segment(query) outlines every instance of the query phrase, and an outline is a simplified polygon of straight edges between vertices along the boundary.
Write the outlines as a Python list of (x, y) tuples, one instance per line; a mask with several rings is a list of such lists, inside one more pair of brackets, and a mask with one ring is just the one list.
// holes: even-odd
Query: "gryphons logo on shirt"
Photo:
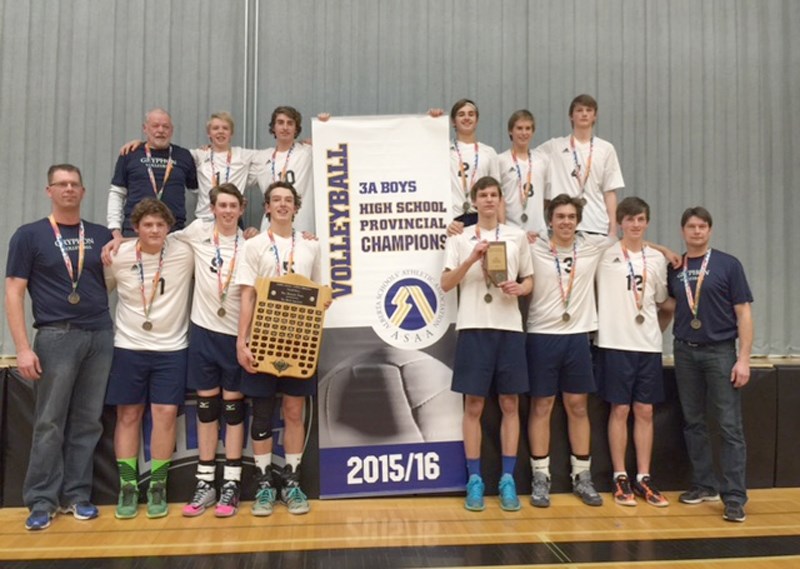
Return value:
[(430, 346), (440, 339), (448, 327), (444, 322), (445, 308), (444, 293), (435, 278), (422, 270), (408, 269), (393, 274), (384, 281), (378, 290), (375, 305), (375, 314), (378, 320), (372, 325), (375, 331), (386, 343), (399, 348), (416, 349)]

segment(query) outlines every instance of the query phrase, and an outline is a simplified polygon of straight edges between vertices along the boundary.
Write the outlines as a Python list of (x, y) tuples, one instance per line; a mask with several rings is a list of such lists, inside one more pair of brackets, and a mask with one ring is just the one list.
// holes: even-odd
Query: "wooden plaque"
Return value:
[(496, 286), (508, 280), (508, 272), (506, 250), (506, 243), (502, 241), (488, 242), (488, 247), (485, 253), (485, 264), (488, 277), (491, 282)]
[(330, 287), (319, 285), (301, 275), (289, 274), (281, 277), (258, 278), (255, 285), (256, 295), (255, 309), (251, 326), (249, 346), (255, 360), (254, 365), (259, 372), (268, 373), (281, 377), (308, 379), (314, 375), (317, 366), (322, 336), (325, 306), (333, 297)]

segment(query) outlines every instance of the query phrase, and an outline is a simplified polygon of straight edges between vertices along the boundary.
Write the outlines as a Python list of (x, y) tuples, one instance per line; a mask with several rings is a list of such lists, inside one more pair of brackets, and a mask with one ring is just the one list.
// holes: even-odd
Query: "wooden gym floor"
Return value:
[(246, 567), (297, 568), (492, 567), (510, 568), (534, 565), (549, 567), (689, 568), (784, 569), (800, 567), (800, 488), (751, 490), (745, 524), (722, 521), (722, 503), (688, 506), (677, 503), (677, 492), (666, 493), (672, 504), (667, 508), (657, 509), (640, 502), (635, 508), (617, 506), (607, 493), (604, 507), (586, 507), (570, 494), (557, 494), (550, 509), (534, 509), (526, 500), (520, 512), (511, 513), (500, 510), (496, 497), (487, 497), (487, 510), (479, 513), (465, 511), (462, 497), (423, 497), (325, 501), (313, 500), (311, 514), (293, 517), (280, 505), (270, 518), (252, 517), (247, 501), (234, 518), (216, 519), (210, 511), (195, 519), (182, 518), (179, 504), (172, 504), (168, 518), (147, 520), (141, 505), (138, 519), (117, 521), (110, 506), (101, 507), (101, 518), (82, 522), (60, 514), (46, 531), (30, 532), (23, 529), (27, 511), (21, 508), (0, 508), (0, 567), (11, 569), (56, 567), (66, 569), (91, 568), (242, 568)]

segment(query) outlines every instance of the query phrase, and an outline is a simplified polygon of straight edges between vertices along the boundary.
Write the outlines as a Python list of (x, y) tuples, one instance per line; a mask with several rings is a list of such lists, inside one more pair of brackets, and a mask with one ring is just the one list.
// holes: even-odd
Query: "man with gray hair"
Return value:
[(161, 108), (152, 108), (145, 116), (143, 127), (145, 144), (133, 151), (118, 158), (109, 192), (107, 222), (116, 240), (135, 235), (129, 219), (134, 207), (144, 198), (153, 197), (165, 203), (176, 217), (176, 223), (172, 230), (183, 229), (186, 217), (185, 204), (185, 189), (194, 190), (198, 188), (197, 175), (194, 161), (189, 151), (171, 143), (173, 125), (169, 113)]

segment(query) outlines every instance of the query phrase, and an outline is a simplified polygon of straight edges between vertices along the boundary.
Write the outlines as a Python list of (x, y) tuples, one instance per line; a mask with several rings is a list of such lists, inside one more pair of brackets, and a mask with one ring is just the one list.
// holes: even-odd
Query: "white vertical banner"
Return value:
[(462, 397), (451, 392), (452, 332), (448, 334), (456, 314), (456, 295), (443, 293), (439, 283), (442, 270), (446, 228), (451, 219), (448, 127), (447, 118), (416, 116), (335, 117), (325, 121), (313, 120), (313, 154), (316, 220), (322, 252), (323, 278), (333, 289), (334, 301), (327, 313), (319, 378), (321, 498), (462, 489), (465, 477), (461, 433)]

